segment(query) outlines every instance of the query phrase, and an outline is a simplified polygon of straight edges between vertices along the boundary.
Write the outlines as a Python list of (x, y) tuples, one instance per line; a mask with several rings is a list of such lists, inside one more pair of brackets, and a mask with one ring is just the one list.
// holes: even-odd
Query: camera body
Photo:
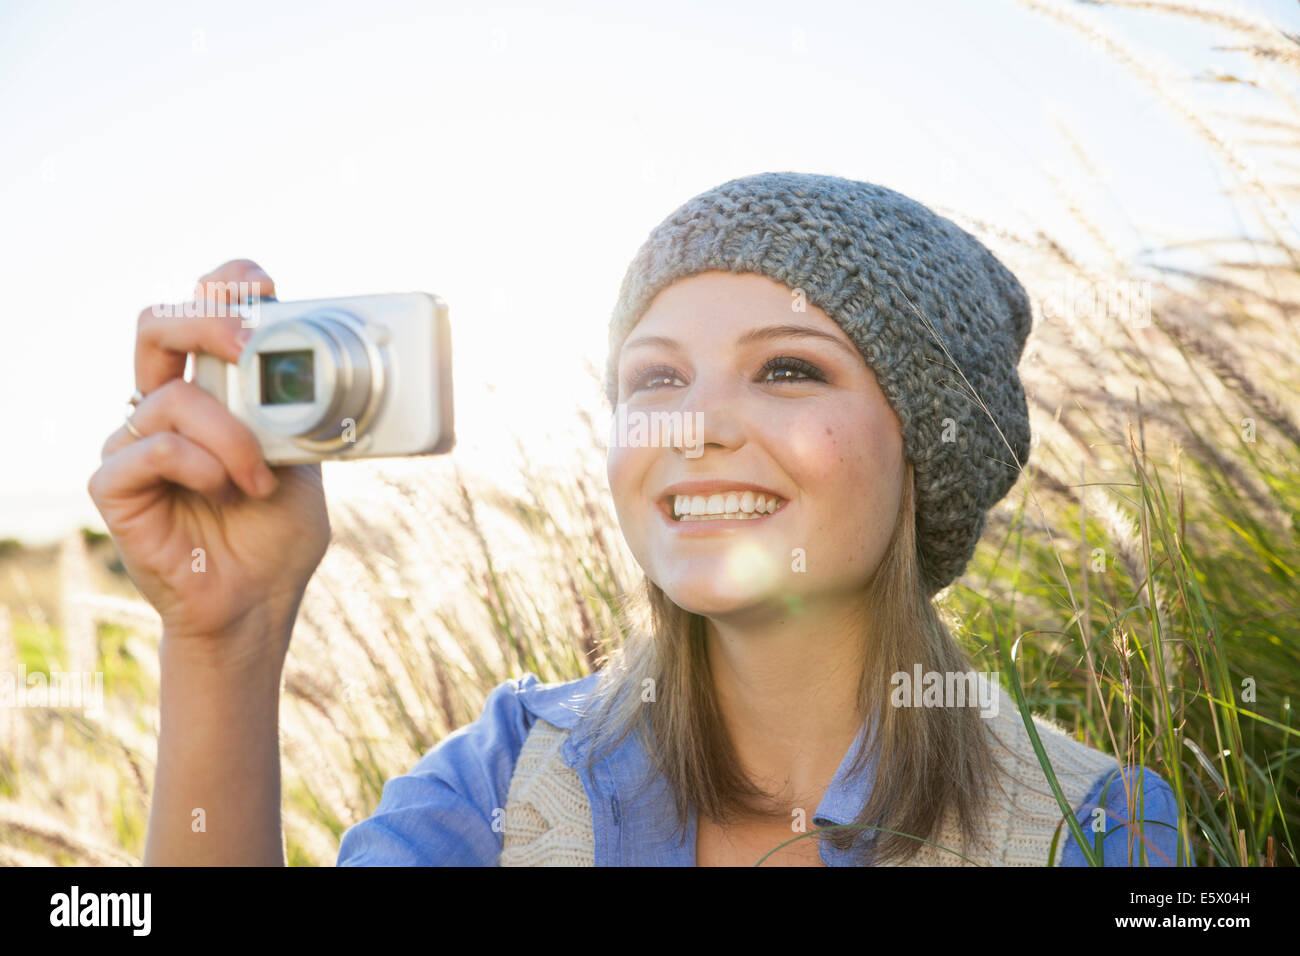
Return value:
[(268, 465), (445, 453), (454, 447), (450, 330), (447, 305), (438, 295), (413, 292), (285, 302), (262, 298), (237, 307), (244, 327), (255, 329), (235, 365), (205, 353), (195, 353), (193, 382), (217, 398), (256, 434)]

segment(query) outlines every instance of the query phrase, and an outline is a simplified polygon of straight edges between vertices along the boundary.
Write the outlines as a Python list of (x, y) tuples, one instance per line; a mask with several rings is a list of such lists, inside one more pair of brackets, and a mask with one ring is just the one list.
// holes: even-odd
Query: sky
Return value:
[[(133, 388), (132, 353), (137, 313), (152, 302), (182, 302), (199, 276), (230, 258), (253, 258), (271, 273), (281, 300), (419, 290), (441, 294), (451, 310), (458, 463), (488, 472), (521, 441), (544, 456), (582, 408), (600, 413), (599, 392), (582, 363), (604, 368), (607, 320), (628, 262), (651, 229), (686, 199), (726, 180), (771, 169), (822, 172), (883, 184), (932, 206), (1016, 228), (1075, 235), (1052, 177), (1070, 187), (1125, 255), (1137, 255), (1169, 236), (1200, 237), (1241, 231), (1226, 176), (1190, 130), (1137, 79), (1074, 32), (1018, 0), (741, 2), (329, 3), (88, 3), (0, 1), (0, 279), (6, 294), (0, 385), (8, 440), (0, 458), (0, 535), (43, 543), (82, 525), (104, 528), (84, 488)], [(1261, 101), (1248, 86), (1189, 80), (1206, 69), (1257, 70), (1210, 27), (1165, 15), (1060, 1), (1056, 6), (1105, 26), (1186, 96), (1211, 97), (1226, 118)], [(1235, 9), (1300, 33), (1295, 0), (1258, 0)], [(347, 493), (349, 463), (326, 466), (328, 492)], [(1102, 181), (1089, 181), (1062, 130), (1084, 146)]]

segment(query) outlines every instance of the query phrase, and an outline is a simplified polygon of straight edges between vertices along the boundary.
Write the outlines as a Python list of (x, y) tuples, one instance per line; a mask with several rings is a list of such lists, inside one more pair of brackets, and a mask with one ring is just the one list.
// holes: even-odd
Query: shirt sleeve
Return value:
[(502, 822), (513, 768), (534, 718), (520, 703), (518, 694), (538, 681), (530, 674), (498, 685), (488, 694), (481, 717), (445, 737), (407, 773), (388, 780), (373, 815), (348, 829), (341, 840), (337, 866), (496, 866), (503, 844)]
[[(1085, 836), (1095, 845), (1099, 837), (1103, 866), (1176, 866), (1178, 837), (1178, 805), (1171, 787), (1157, 774), (1146, 768), (1130, 767), (1127, 774), (1132, 782), (1134, 807), (1141, 811), (1135, 814), (1138, 835), (1134, 836), (1131, 859), (1129, 855), (1128, 798), (1118, 769), (1102, 773), (1093, 784), (1076, 815)], [(1086, 866), (1087, 862), (1072, 833), (1066, 830), (1060, 866)], [(1184, 865), (1196, 865), (1188, 845), (1184, 855)], [(1099, 817), (1093, 810), (1104, 807), (1104, 817)], [(1096, 826), (1104, 826), (1104, 835)]]

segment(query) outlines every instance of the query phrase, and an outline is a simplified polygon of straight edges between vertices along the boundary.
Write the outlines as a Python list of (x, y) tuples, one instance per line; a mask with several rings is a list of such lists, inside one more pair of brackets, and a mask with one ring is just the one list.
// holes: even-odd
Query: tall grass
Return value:
[[(968, 222), (1023, 279), (1036, 301), (1035, 329), (1022, 368), (1037, 437), (1022, 482), (996, 509), (970, 568), (939, 600), (980, 669), (999, 670), (1027, 708), (1061, 721), (1084, 741), (1169, 780), (1185, 810), (1179, 834), (1201, 865), (1295, 865), (1300, 813), (1297, 725), (1292, 713), (1300, 670), (1300, 413), (1295, 385), (1300, 250), (1280, 188), (1258, 176), (1235, 130), (1207, 115), (1104, 27), (1104, 19), (1063, 4), (1023, 0), (1121, 62), (1157, 91), (1239, 183), (1242, 214), (1259, 230), (1243, 262), (1226, 250), (1210, 269), (1142, 271), (1121, 259), (1073, 193), (1064, 197), (1094, 247), (1073, 247), (1045, 229), (1023, 236), (993, 223)], [(531, 671), (544, 680), (573, 679), (595, 670), (620, 641), (616, 610), (640, 577), (617, 526), (605, 481), (599, 411), (575, 410), (571, 461), (563, 470), (538, 468), (517, 441), (514, 491), (490, 475), (463, 473), (456, 455), (428, 461), (420, 472), (370, 462), (344, 465), (369, 482), (362, 493), (329, 501), (336, 539), (307, 591), (286, 667), (282, 727), (286, 839), (290, 864), (331, 865), (344, 829), (372, 813), (387, 779), (406, 770), (450, 731), (478, 717), (487, 692), (502, 680)], [(105, 712), (97, 717), (59, 709), (0, 710), (0, 864), (99, 864), (140, 859), (153, 781), (158, 692), (156, 617), (77, 535), (52, 556), (0, 554), (0, 669), (94, 666), (105, 674)], [(1300, 66), (1294, 41), (1253, 21), (1189, 5), (1130, 4), (1206, 20), (1262, 66), (1261, 90), (1282, 113), (1242, 118), (1238, 126), (1300, 134), (1300, 114), (1286, 86)], [(1064, 282), (1104, 293), (1150, 281), (1150, 307), (1084, 316), (1057, 308)], [(1082, 144), (1072, 143), (1084, 171), (1095, 168)], [(1209, 250), (1217, 237), (1182, 237)]]
[[(1200, 865), (1295, 865), (1300, 792), (1293, 704), (1300, 686), (1300, 435), (1295, 366), (1300, 351), (1295, 322), (1300, 290), (1296, 234), (1281, 191), (1261, 177), (1228, 130), (1195, 110), (1175, 86), (1107, 30), (1103, 21), (1064, 4), (1023, 0), (1116, 58), (1164, 99), (1235, 178), (1239, 208), (1263, 235), (1245, 237), (1249, 261), (1220, 256), (1201, 272), (1167, 267), (1141, 271), (1117, 259), (1101, 231), (1068, 195), (1067, 204), (1098, 249), (1070, 249), (1043, 230), (1031, 237), (987, 229), (1038, 301), (1037, 327), (1024, 372), (1040, 436), (1024, 482), (991, 516), (991, 529), (969, 571), (946, 597), (955, 622), (985, 665), (1011, 667), (1026, 689), (1024, 703), (1072, 726), (1081, 740), (1164, 775), (1184, 808), (1179, 851), (1190, 844)], [(1202, 20), (1237, 38), (1238, 47), (1270, 64), (1263, 86), (1290, 119), (1242, 116), (1240, 126), (1280, 125), (1296, 141), (1300, 112), (1290, 95), (1300, 66), (1296, 41), (1245, 17), (1186, 4), (1118, 3)], [(1148, 283), (1138, 301), (1117, 296), (1119, 308), (1081, 315), (1058, 308), (1063, 287), (1095, 292), (1099, 301)]]

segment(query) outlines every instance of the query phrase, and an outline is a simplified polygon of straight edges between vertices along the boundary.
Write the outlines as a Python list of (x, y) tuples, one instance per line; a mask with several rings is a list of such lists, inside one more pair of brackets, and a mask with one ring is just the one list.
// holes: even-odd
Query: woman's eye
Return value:
[(632, 377), (629, 387), (629, 394), (633, 393), (650, 386), (650, 383), (663, 381), (665, 379), (676, 380), (677, 376), (674, 370), (665, 366), (653, 366), (641, 370)]
[[(825, 377), (819, 368), (803, 360), (786, 356), (778, 356), (765, 363), (760, 371), (767, 381), (777, 382), (826, 381)], [(628, 388), (629, 395), (644, 389), (653, 391), (663, 387), (662, 382), (682, 381), (675, 370), (670, 367), (660, 365), (645, 368), (634, 374), (631, 379)], [(765, 377), (773, 373), (795, 373), (793, 374), (779, 374), (772, 378)]]
[(817, 367), (805, 361), (793, 357), (781, 356), (769, 360), (761, 369), (765, 373), (790, 371), (803, 374), (807, 379), (792, 376), (780, 375), (770, 380), (777, 382), (795, 382), (807, 380), (825, 381), (825, 377)]

